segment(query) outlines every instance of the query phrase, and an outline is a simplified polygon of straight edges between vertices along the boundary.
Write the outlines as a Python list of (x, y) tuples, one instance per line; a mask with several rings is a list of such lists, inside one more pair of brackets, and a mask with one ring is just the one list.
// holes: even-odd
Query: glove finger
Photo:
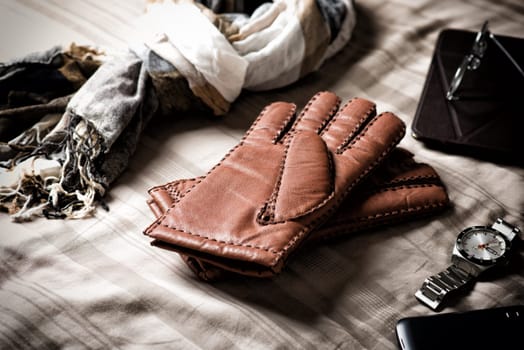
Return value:
[(340, 103), (340, 99), (336, 94), (326, 91), (318, 93), (312, 97), (297, 119), (293, 127), (294, 130), (307, 131), (311, 131), (317, 133), (324, 127), (338, 110)]
[(358, 131), (344, 140), (337, 148), (336, 154), (344, 154), (348, 157), (356, 159), (358, 154), (362, 153), (368, 158), (370, 154), (379, 155), (383, 155), (391, 150), (400, 140), (404, 136), (405, 130), (405, 125), (395, 114), (388, 112), (384, 112), (370, 120), (363, 128), (360, 126)]
[(354, 98), (344, 105), (321, 132), (321, 135), (330, 150), (334, 152), (338, 150), (341, 145), (346, 144), (356, 136), (362, 129), (376, 114), (375, 104), (365, 99), (359, 98)]
[(258, 215), (258, 222), (262, 224), (271, 224), (291, 220), (307, 214), (326, 203), (333, 195), (333, 182), (331, 158), (325, 144), (320, 136), (315, 131), (300, 131), (293, 134), (292, 138), (288, 138), (289, 142), (284, 163), (274, 191)]
[(375, 167), (398, 143), (404, 135), (405, 131), (405, 126), (403, 122), (392, 113), (387, 112), (379, 115), (374, 118), (362, 129), (352, 137), (345, 140), (338, 146), (334, 155), (335, 160), (335, 173), (337, 177), (335, 188), (345, 188), (349, 189), (353, 187)]
[(262, 142), (277, 142), (288, 129), (294, 119), (296, 110), (296, 105), (291, 103), (283, 102), (275, 102), (265, 107), (261, 112), (257, 119), (253, 124), (249, 131), (247, 132), (244, 140), (257, 143)]

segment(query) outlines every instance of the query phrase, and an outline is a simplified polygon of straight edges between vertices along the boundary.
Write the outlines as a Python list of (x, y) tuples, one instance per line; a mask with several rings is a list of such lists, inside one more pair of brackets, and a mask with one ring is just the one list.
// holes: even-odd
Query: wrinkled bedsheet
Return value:
[[(457, 233), (467, 226), (489, 224), (500, 216), (524, 229), (524, 169), (431, 150), (408, 134), (400, 145), (414, 153), (417, 161), (432, 164), (446, 185), (453, 208), (440, 215), (352, 235), (346, 239), (301, 250), (278, 277), (267, 280), (240, 277), (210, 284), (197, 280), (177, 254), (149, 246), (150, 239), (141, 233), (154, 218), (146, 203), (148, 188), (171, 180), (204, 175), (240, 139), (265, 104), (277, 100), (292, 101), (302, 106), (318, 90), (332, 90), (345, 100), (357, 95), (375, 101), (379, 110), (390, 110), (411, 126), (439, 30), (449, 27), (477, 30), (487, 18), (494, 33), (524, 37), (524, 4), (520, 1), (356, 0), (357, 24), (350, 43), (319, 70), (288, 87), (268, 92), (243, 92), (224, 118), (195, 115), (164, 117), (148, 126), (127, 171), (119, 178), (106, 196), (109, 212), (99, 208), (94, 218), (81, 220), (38, 220), (22, 224), (11, 223), (7, 215), (0, 213), (0, 349), (50, 348), (97, 349), (119, 348), (130, 349), (396, 349), (395, 324), (399, 318), (434, 313), (416, 300), (414, 294), (425, 278), (446, 268)], [(133, 20), (143, 11), (142, 1), (92, 1), (44, 2), (33, 0), (0, 2), (0, 61), (68, 42), (123, 47), (133, 34)], [(459, 298), (452, 298), (443, 312), (467, 310), (524, 303), (524, 250), (521, 246), (508, 268), (485, 276)]]

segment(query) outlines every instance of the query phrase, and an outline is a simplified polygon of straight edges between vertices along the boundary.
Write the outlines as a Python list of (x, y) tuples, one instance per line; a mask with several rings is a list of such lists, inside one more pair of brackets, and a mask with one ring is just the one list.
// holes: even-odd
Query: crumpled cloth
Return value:
[[(100, 53), (93, 49), (88, 60), (55, 47), (46, 53), (31, 55), (0, 66), (0, 137), (0, 165), (6, 169), (0, 171), (0, 208), (8, 211), (14, 221), (29, 220), (38, 216), (53, 218), (82, 218), (93, 214), (113, 181), (125, 170), (146, 124), (157, 114), (175, 115), (180, 112), (204, 111), (217, 115), (225, 114), (243, 89), (264, 90), (285, 86), (318, 69), (324, 61), (340, 50), (348, 42), (355, 23), (355, 12), (351, 0), (279, 0), (261, 4), (251, 13), (213, 12), (206, 1), (178, 0), (148, 1), (145, 14), (137, 21), (142, 36), (130, 42), (128, 50), (100, 59)], [(33, 66), (33, 75), (40, 78), (39, 91), (28, 93), (20, 93), (34, 82), (16, 70), (22, 62), (33, 62), (35, 57), (46, 64)], [(2, 114), (6, 109), (17, 115), (17, 123), (3, 123)], [(212, 8), (220, 8), (221, 1), (212, 1)], [(45, 86), (56, 86), (53, 93), (49, 94)], [(24, 106), (11, 104), (24, 100)], [(59, 70), (66, 78), (60, 78)]]
[(355, 12), (351, 0), (279, 0), (262, 4), (250, 16), (230, 13), (216, 13), (191, 1), (160, 0), (149, 3), (145, 14), (139, 22), (145, 45), (166, 61), (172, 63), (187, 80), (192, 92), (199, 97), (217, 114), (224, 114), (242, 89), (263, 90), (278, 88), (293, 83), (303, 76), (319, 68), (323, 62), (341, 49), (349, 41), (356, 19)]

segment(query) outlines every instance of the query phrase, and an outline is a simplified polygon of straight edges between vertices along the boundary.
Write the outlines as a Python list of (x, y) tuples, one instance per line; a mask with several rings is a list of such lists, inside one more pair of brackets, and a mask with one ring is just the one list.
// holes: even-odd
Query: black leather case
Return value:
[[(466, 71), (461, 85), (456, 94), (460, 96), (460, 100), (448, 101), (446, 95), (451, 81), (458, 67), (471, 49), (477, 33), (460, 30), (446, 29), (439, 35), (430, 67), (412, 126), (413, 136), (429, 146), (446, 152), (463, 154), (492, 161), (515, 164), (522, 166), (524, 162), (524, 78), (493, 41), (488, 38), (488, 47), (478, 69)], [(524, 39), (505, 36), (495, 36), (499, 41), (511, 54), (522, 68), (524, 65)]]

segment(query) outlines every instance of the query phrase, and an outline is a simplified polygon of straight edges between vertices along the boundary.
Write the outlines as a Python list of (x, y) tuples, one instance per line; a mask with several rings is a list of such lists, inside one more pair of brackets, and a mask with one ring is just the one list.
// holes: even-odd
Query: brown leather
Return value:
[[(396, 148), (377, 168), (367, 179), (352, 192), (351, 197), (343, 201), (336, 213), (325, 223), (313, 231), (307, 238), (307, 242), (326, 239), (372, 228), (400, 222), (437, 213), (449, 206), (449, 199), (445, 187), (437, 173), (430, 165), (416, 162), (413, 158), (413, 154), (402, 148)], [(163, 185), (154, 187), (149, 192), (152, 198), (147, 202), (155, 216), (159, 217), (188, 189), (201, 178), (174, 181)], [(196, 275), (205, 280), (210, 281), (223, 277), (225, 271), (209, 263), (190, 257), (181, 255), (183, 259)]]
[(322, 92), (314, 96), (294, 124), (295, 105), (278, 101), (266, 107), (238, 145), (223, 158), (205, 177), (200, 179), (181, 195), (162, 216), (146, 229), (144, 233), (154, 238), (152, 244), (166, 247), (195, 258), (210, 262), (225, 269), (253, 276), (266, 277), (279, 273), (291, 252), (318, 226), (331, 216), (347, 194), (391, 151), (404, 135), (405, 125), (399, 118), (388, 112), (375, 116), (375, 105), (369, 101), (357, 98), (353, 99), (337, 112), (340, 100), (332, 92)]

